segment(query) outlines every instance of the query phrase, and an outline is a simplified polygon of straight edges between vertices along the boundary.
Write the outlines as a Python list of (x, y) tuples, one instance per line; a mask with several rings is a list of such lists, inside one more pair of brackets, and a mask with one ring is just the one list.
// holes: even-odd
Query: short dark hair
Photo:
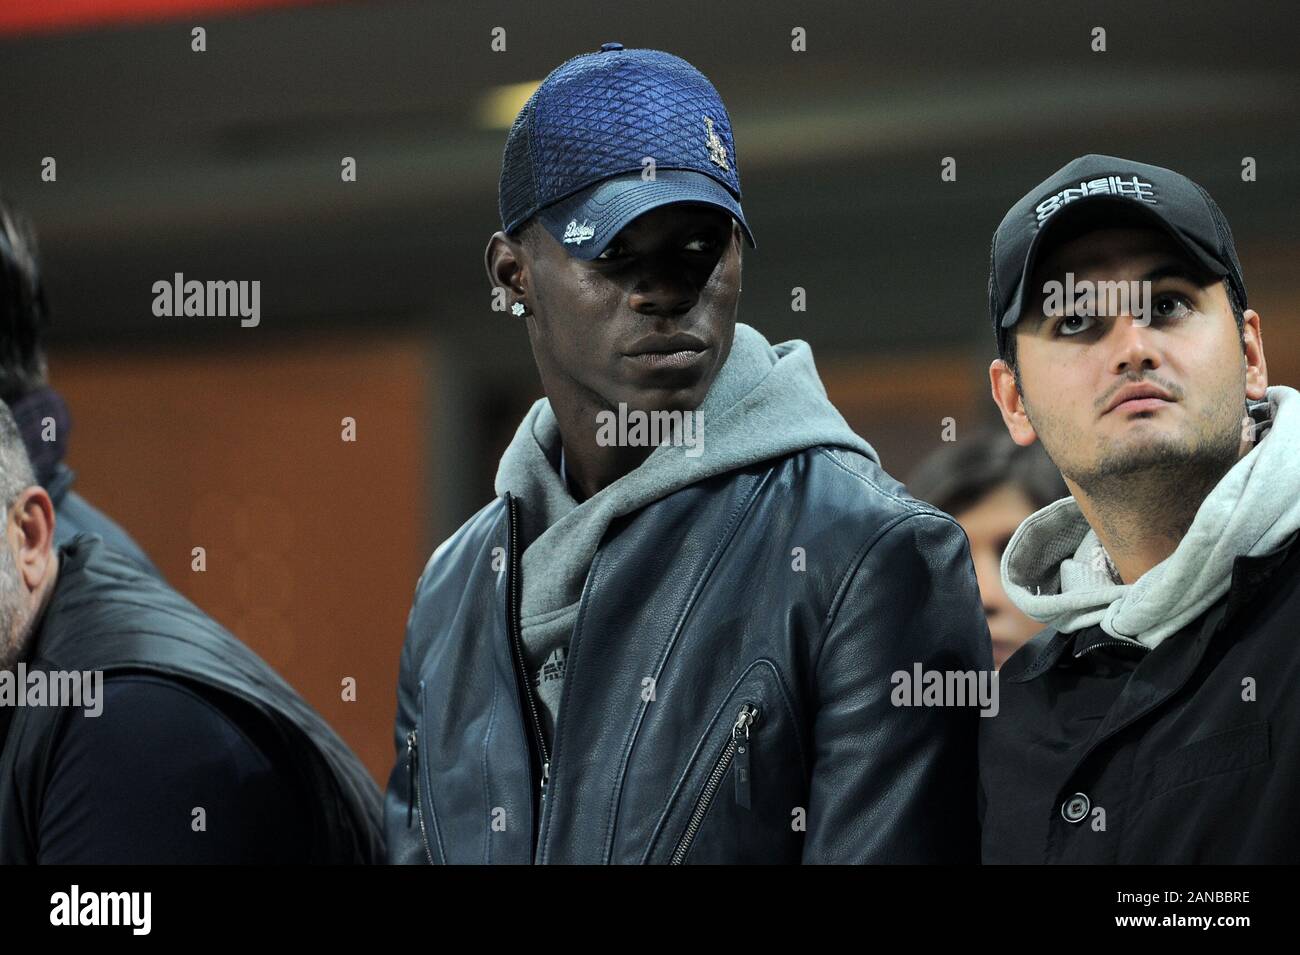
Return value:
[[(8, 511), (22, 491), (38, 482), (19, 427), (8, 406), (0, 401), (0, 513), (7, 517)], [(0, 641), (7, 635), (0, 633)]]
[(1038, 443), (1025, 447), (1016, 444), (1002, 426), (982, 428), (969, 436), (932, 451), (913, 471), (905, 484), (912, 495), (950, 514), (957, 514), (976, 504), (984, 497), (1001, 486), (1008, 484), (1022, 491), (1036, 509), (1068, 496), (1069, 492), (1058, 470)]
[(512, 233), (512, 237), (519, 241), (531, 251), (536, 249), (538, 239), (535, 231), (541, 227), (535, 215), (520, 224)]
[(48, 309), (42, 280), (35, 234), (28, 220), (0, 198), (0, 400), (10, 403), (46, 383), (47, 373), (43, 336), (48, 320)]

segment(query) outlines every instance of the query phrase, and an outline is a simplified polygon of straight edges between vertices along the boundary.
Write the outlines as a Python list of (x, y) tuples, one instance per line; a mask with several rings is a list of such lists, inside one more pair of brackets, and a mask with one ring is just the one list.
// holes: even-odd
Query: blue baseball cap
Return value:
[(503, 230), (511, 235), (533, 215), (574, 258), (594, 260), (625, 225), (644, 213), (668, 203), (688, 202), (712, 205), (729, 213), (740, 225), (751, 247), (755, 245), (740, 204), (741, 192), (730, 119), (715, 88), (697, 69), (679, 57), (653, 49), (625, 49), (621, 43), (604, 43), (598, 52), (573, 57), (550, 73), (520, 111), (507, 137), (499, 188), (499, 204)]

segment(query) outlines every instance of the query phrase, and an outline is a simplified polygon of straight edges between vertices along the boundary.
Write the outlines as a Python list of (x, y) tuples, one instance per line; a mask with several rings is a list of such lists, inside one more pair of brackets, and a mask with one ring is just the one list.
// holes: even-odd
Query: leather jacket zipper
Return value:
[(541, 768), (539, 784), (539, 803), (534, 833), (534, 837), (540, 832), (541, 808), (544, 803), (550, 767), (550, 757), (541, 725), (540, 714), (529, 677), (523, 651), (520, 618), (520, 558), (518, 532), (518, 502), (512, 494), (508, 499), (509, 531), (509, 550), (510, 560), (508, 586), (508, 627), (513, 649), (517, 675), (526, 703)]
[(419, 809), (419, 788), (417, 767), (418, 753), (418, 731), (413, 729), (408, 732), (406, 738), (407, 746), (410, 800), (408, 804), (408, 829), (411, 823), (411, 818), (413, 813), (418, 816), (422, 845), (429, 864), (435, 864), (429, 845), (423, 814)]
[(751, 749), (750, 730), (757, 722), (759, 714), (758, 706), (745, 702), (739, 709), (727, 743), (712, 771), (690, 817), (685, 832), (669, 860), (672, 865), (682, 864), (727, 770), (732, 763), (736, 762), (735, 785), (735, 797), (738, 805), (748, 809), (750, 805), (750, 753)]

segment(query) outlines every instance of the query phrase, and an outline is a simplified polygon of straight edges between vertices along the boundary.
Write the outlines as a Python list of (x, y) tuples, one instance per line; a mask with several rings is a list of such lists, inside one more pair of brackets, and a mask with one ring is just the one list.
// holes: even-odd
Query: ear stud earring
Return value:
[(527, 308), (522, 301), (516, 301), (511, 307), (512, 314), (517, 317), (521, 317), (526, 314)]

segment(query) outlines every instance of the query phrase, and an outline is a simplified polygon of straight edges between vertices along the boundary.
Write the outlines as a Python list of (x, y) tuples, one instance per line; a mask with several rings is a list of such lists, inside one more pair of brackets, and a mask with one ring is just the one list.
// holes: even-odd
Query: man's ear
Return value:
[(9, 510), (9, 519), (6, 531), (12, 543), (16, 544), (16, 562), (21, 579), (29, 592), (37, 590), (45, 580), (53, 565), (55, 554), (54, 536), (55, 518), (54, 506), (47, 492), (39, 486), (30, 486), (20, 493)]
[(501, 231), (497, 231), (490, 239), (485, 252), (485, 264), (490, 283), (495, 288), (503, 288), (513, 296), (527, 295), (525, 257), (522, 243)]
[(1007, 430), (1015, 443), (1021, 446), (1031, 445), (1038, 437), (1028, 417), (1020, 391), (1015, 379), (1014, 370), (1001, 358), (993, 360), (989, 368), (990, 383), (993, 400), (998, 407)]
[(1246, 368), (1246, 395), (1253, 400), (1260, 400), (1264, 398), (1268, 384), (1266, 365), (1262, 340), (1261, 318), (1254, 309), (1247, 309), (1244, 313), (1242, 335)]

